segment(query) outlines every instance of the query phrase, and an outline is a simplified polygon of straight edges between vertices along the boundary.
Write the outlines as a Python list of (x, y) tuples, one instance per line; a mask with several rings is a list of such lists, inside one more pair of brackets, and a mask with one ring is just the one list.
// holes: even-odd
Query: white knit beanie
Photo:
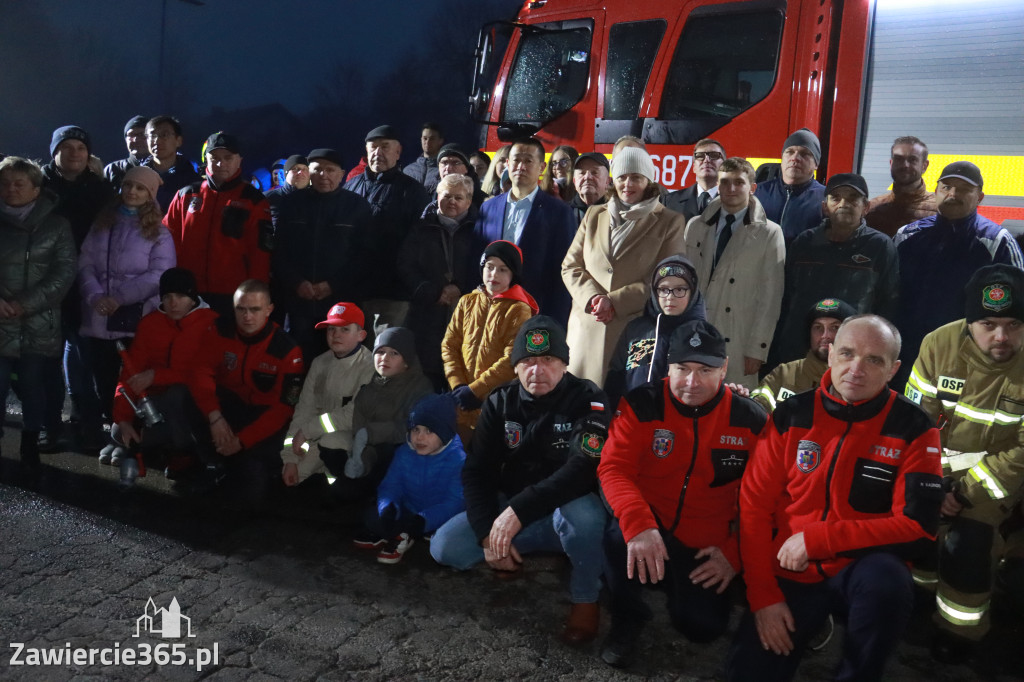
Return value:
[(614, 154), (611, 163), (610, 174), (612, 178), (617, 178), (623, 175), (634, 173), (644, 176), (651, 182), (655, 182), (655, 166), (650, 156), (645, 150), (634, 147), (624, 147)]

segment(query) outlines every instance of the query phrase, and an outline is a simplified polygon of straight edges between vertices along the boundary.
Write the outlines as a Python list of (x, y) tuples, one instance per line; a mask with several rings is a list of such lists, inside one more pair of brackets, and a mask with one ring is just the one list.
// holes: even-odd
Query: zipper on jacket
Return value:
[[(825, 502), (821, 516), (820, 521), (825, 521), (830, 510), (831, 502), (831, 482), (836, 465), (838, 461), (842, 446), (847, 436), (852, 428), (852, 422), (848, 421), (846, 428), (835, 449), (829, 467), (825, 484)], [(822, 577), (827, 578), (821, 564), (821, 560), (815, 560), (815, 564), (818, 571)]]
[(792, 191), (787, 185), (786, 190), (786, 199), (781, 213), (779, 222), (780, 226), (783, 224), (788, 204), (792, 195)]
[(693, 431), (694, 435), (691, 462), (684, 479), (682, 487), (680, 492), (679, 499), (672, 526), (668, 530), (669, 534), (673, 534), (679, 523), (690, 478), (695, 467), (698, 455), (699, 443), (699, 417), (693, 416)]

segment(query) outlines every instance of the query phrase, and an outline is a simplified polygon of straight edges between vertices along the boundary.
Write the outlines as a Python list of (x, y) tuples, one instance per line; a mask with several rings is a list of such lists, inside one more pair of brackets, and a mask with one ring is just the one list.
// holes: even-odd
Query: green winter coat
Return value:
[(0, 357), (19, 358), (22, 353), (29, 352), (49, 357), (60, 357), (62, 350), (61, 319), (60, 314), (61, 302), (74, 281), (77, 265), (76, 249), (68, 221), (55, 213), (58, 198), (45, 188), (39, 196), (34, 207), (22, 222), (0, 210), (0, 300), (19, 303), (25, 312), (17, 318), (0, 320)]

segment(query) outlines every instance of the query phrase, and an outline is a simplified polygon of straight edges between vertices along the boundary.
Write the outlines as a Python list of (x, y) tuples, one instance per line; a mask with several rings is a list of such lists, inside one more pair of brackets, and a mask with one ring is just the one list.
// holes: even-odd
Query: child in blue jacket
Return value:
[(407, 442), (399, 446), (384, 478), (378, 488), (376, 512), (367, 519), (367, 526), (376, 539), (356, 540), (356, 546), (378, 549), (377, 561), (388, 564), (398, 563), (417, 538), (431, 534), (448, 520), (465, 509), (461, 480), (461, 472), (466, 456), (463, 444), (456, 432), (455, 404), (449, 395), (429, 395), (418, 402), (409, 414)]

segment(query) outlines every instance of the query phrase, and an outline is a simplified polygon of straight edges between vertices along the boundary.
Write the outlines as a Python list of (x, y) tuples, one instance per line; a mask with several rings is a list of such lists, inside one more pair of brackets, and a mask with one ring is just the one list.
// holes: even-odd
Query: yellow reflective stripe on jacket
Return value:
[(984, 451), (978, 452), (964, 452), (948, 449), (944, 449), (940, 459), (943, 466), (953, 472), (967, 470), (981, 462), (988, 453)]
[(1008, 494), (998, 480), (989, 470), (983, 461), (977, 464), (967, 471), (969, 475), (984, 486), (992, 499), (1004, 499)]
[(777, 403), (770, 388), (766, 386), (762, 386), (751, 393), (750, 398), (753, 399), (760, 396), (767, 400), (773, 412), (776, 407)]
[(1010, 425), (1022, 423), (1022, 415), (1016, 415), (998, 410), (986, 410), (973, 407), (962, 402), (957, 402), (954, 413), (972, 422), (989, 425)]
[(336, 430), (330, 418), (329, 413), (324, 413), (319, 416), (320, 423), (324, 429), (325, 433), (329, 434), (335, 432)]
[(933, 398), (937, 396), (937, 391), (936, 387), (928, 383), (919, 373), (916, 366), (912, 368), (912, 370), (908, 381), (908, 385), (912, 385), (928, 397)]
[(984, 615), (989, 608), (990, 602), (987, 602), (981, 606), (974, 607), (957, 604), (942, 594), (936, 594), (936, 603), (942, 617), (946, 620), (956, 625), (969, 626), (974, 626), (979, 625)]
[[(284, 448), (289, 448), (293, 445), (294, 441), (293, 437), (290, 436), (285, 438), (284, 443)], [(304, 452), (308, 452), (310, 448), (308, 441), (302, 444), (301, 448)]]

